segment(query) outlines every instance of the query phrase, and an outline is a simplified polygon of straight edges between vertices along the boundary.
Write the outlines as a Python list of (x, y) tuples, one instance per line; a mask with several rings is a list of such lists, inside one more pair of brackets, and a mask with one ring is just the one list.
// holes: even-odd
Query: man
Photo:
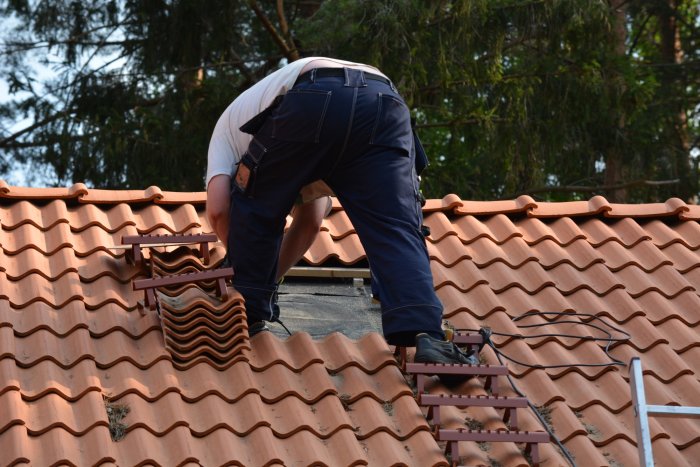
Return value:
[[(366, 252), (381, 298), (383, 332), (389, 345), (417, 346), (416, 361), (450, 363), (475, 363), (475, 359), (464, 354), (453, 344), (445, 341), (441, 325), (442, 305), (435, 294), (427, 251), (421, 229), (422, 217), (416, 167), (416, 143), (411, 126), (409, 110), (390, 80), (377, 69), (368, 65), (321, 57), (310, 57), (293, 62), (268, 76), (239, 96), (220, 117), (210, 142), (207, 181), (207, 214), (219, 238), (227, 240), (229, 258), (234, 269), (233, 286), (244, 296), (250, 333), (264, 329), (264, 321), (278, 321), (279, 309), (274, 299), (279, 275), (303, 254), (317, 232), (327, 201), (317, 196), (328, 194), (322, 185), (309, 185), (321, 180), (336, 194), (353, 224)], [(302, 204), (295, 209), (305, 215), (308, 229), (301, 236), (305, 241), (294, 242), (288, 239), (293, 229), (282, 240), (286, 217), (301, 192)], [(291, 264), (285, 261), (287, 257), (296, 259)]]

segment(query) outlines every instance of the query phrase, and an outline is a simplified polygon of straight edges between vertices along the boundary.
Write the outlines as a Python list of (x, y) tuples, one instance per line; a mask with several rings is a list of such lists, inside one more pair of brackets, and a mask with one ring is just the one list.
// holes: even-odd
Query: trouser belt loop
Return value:
[(345, 78), (345, 87), (351, 87), (355, 88), (364, 87), (368, 86), (365, 80), (364, 72), (361, 70), (349, 68), (344, 68)]
[(398, 91), (396, 87), (395, 88), (394, 84), (392, 80), (389, 80), (389, 83), (388, 83), (392, 90), (393, 91), (397, 93), (398, 93)]

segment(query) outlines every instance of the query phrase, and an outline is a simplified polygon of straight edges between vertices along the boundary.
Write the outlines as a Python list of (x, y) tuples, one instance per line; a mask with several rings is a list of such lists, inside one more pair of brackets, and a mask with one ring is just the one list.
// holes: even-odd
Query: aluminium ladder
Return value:
[(630, 370), (629, 375), (634, 413), (638, 450), (640, 462), (640, 466), (649, 467), (654, 467), (650, 432), (648, 416), (671, 417), (685, 417), (700, 418), (700, 407), (653, 405), (647, 405), (643, 381), (642, 368), (640, 357), (633, 357), (630, 362)]

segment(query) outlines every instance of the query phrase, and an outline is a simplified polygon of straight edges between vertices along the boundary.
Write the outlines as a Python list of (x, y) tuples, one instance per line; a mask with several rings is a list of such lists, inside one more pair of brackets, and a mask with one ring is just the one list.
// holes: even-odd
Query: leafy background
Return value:
[(24, 178), (32, 185), (64, 185), (79, 181), (98, 188), (141, 188), (156, 184), (166, 190), (202, 191), (208, 141), (218, 116), (239, 93), (281, 66), (302, 56), (321, 55), (371, 63), (393, 78), (411, 108), (431, 162), (423, 178), (424, 193), (431, 198), (454, 192), (464, 199), (503, 199), (525, 194), (544, 200), (586, 199), (598, 193), (618, 202), (651, 202), (675, 196), (696, 203), (698, 194), (700, 39), (700, 0), (292, 0), (54, 1), (0, 1), (2, 36), (0, 71), (7, 93), (0, 106), (0, 178), (24, 169)]

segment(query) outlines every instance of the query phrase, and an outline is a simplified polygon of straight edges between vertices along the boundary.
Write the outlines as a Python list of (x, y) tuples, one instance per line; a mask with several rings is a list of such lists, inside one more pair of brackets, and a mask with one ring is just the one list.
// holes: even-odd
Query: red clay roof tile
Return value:
[[(162, 320), (153, 311), (141, 317), (135, 304), (144, 296), (131, 290), (130, 281), (146, 272), (127, 263), (120, 245), (122, 235), (211, 232), (204, 214), (205, 193), (167, 193), (155, 187), (131, 191), (92, 190), (79, 183), (69, 188), (41, 189), (12, 187), (2, 182), (0, 192), (0, 414), (0, 465), (23, 461), (36, 465), (118, 463), (273, 465), (294, 463), (328, 465), (448, 465), (389, 349), (377, 333), (354, 342), (337, 333), (316, 342), (303, 332), (283, 341), (266, 332), (246, 341), (241, 306), (235, 297), (226, 305), (212, 298), (213, 283), (164, 290)], [(515, 385), (541, 410), (580, 465), (636, 465), (637, 457), (627, 370), (619, 366), (591, 367), (571, 365), (577, 362), (629, 361), (632, 356), (641, 355), (648, 403), (700, 406), (698, 325), (700, 300), (700, 210), (677, 199), (646, 205), (615, 205), (600, 197), (572, 203), (538, 203), (528, 197), (499, 202), (471, 202), (452, 195), (429, 201), (424, 210), (436, 289), (445, 306), (444, 316), (457, 328), (489, 327), (508, 336), (493, 335), (494, 345), (512, 358), (539, 365), (564, 365), (557, 368), (535, 369), (508, 362)], [(331, 259), (350, 265), (365, 259), (357, 234), (336, 199), (332, 211), (304, 261), (317, 266)], [(687, 465), (700, 451), (700, 432), (694, 422), (658, 419), (651, 421), (655, 459), (668, 465)], [(527, 465), (521, 451), (513, 444), (459, 442), (463, 462)], [(143, 251), (159, 274), (190, 272), (205, 267), (191, 248), (174, 246)], [(490, 428), (504, 427), (500, 413), (492, 409), (444, 408), (445, 425), (463, 426), (466, 416)], [(596, 315), (630, 335), (630, 340), (611, 344), (609, 357), (604, 353), (605, 342), (575, 338), (604, 335), (603, 331), (557, 320), (599, 324), (581, 313)], [(104, 399), (129, 406), (125, 439), (111, 442)], [(542, 445), (543, 465), (563, 465), (567, 462), (553, 445)], [(521, 411), (521, 429), (539, 430), (539, 422), (531, 411)], [(474, 378), (457, 389), (469, 394), (486, 394), (481, 381)], [(165, 332), (180, 355), (175, 358), (164, 348), (162, 322), (171, 327)], [(541, 314), (513, 321), (526, 312), (578, 312), (578, 317)], [(210, 245), (211, 266), (221, 263), (222, 245)], [(486, 363), (498, 364), (493, 348), (481, 352)], [(434, 379), (427, 390), (450, 392)], [(515, 394), (505, 381), (500, 382), (505, 395)]]

